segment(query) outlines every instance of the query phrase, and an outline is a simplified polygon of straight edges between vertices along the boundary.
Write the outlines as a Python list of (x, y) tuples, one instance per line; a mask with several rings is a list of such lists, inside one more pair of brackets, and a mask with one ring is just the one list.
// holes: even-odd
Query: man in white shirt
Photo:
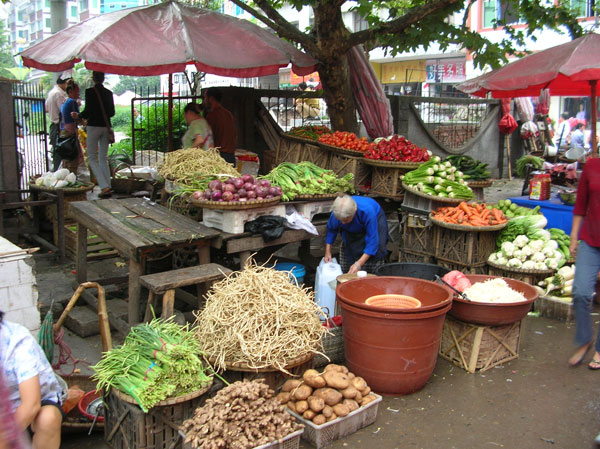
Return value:
[(49, 140), (53, 148), (52, 153), (52, 170), (56, 171), (59, 167), (62, 159), (54, 153), (58, 136), (60, 132), (60, 109), (62, 105), (68, 97), (66, 90), (67, 82), (69, 78), (64, 79), (60, 77), (56, 80), (56, 84), (49, 92), (45, 105), (51, 122)]
[(569, 117), (568, 113), (562, 113), (559, 120), (559, 124), (557, 132), (555, 135), (556, 140), (555, 143), (556, 148), (561, 149), (568, 149), (569, 145), (567, 142), (567, 139), (571, 131), (571, 127), (569, 121)]

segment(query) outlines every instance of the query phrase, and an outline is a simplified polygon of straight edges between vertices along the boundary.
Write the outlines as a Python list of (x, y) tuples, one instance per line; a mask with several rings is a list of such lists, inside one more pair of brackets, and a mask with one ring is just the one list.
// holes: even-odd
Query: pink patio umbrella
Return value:
[[(145, 76), (182, 72), (187, 65), (194, 64), (199, 71), (230, 77), (255, 77), (279, 73), (279, 69), (291, 63), (293, 71), (300, 75), (308, 75), (316, 70), (316, 61), (273, 33), (246, 20), (172, 1), (125, 9), (96, 16), (57, 33), (20, 53), (25, 66), (52, 72), (60, 72), (72, 68), (78, 62), (84, 61), (87, 69), (122, 75)], [(172, 89), (170, 76), (169, 99), (172, 103)], [(171, 130), (171, 107), (169, 107), (169, 134)]]
[(467, 81), (457, 86), (459, 90), (473, 95), (484, 97), (489, 93), (495, 98), (534, 96), (538, 95), (542, 89), (549, 89), (550, 95), (559, 96), (591, 96), (592, 120), (592, 144), (593, 156), (597, 155), (596, 123), (597, 119), (596, 93), (597, 83), (600, 78), (600, 34), (590, 33), (582, 37), (566, 43), (527, 56), (505, 66), (476, 78)]

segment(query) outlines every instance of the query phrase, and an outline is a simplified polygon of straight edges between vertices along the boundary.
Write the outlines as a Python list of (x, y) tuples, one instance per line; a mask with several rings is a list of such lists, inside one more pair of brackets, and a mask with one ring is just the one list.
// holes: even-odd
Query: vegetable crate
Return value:
[(399, 257), (398, 261), (406, 263), (434, 263), (434, 258), (429, 254), (413, 251), (406, 249), (401, 248), (399, 251)]
[[(298, 449), (300, 445), (300, 441), (303, 430), (302, 429), (288, 435), (280, 440), (270, 443), (253, 448), (255, 449)], [(191, 443), (188, 443), (183, 446), (183, 449), (192, 449)]]
[(433, 255), (432, 240), (432, 225), (427, 215), (409, 213), (403, 215), (403, 250), (414, 251), (418, 253)]
[(428, 215), (432, 211), (440, 207), (445, 207), (451, 205), (447, 202), (436, 201), (430, 198), (427, 198), (423, 196), (417, 195), (409, 191), (405, 191), (401, 207), (403, 211), (416, 213)]
[(482, 326), (464, 322), (448, 316), (445, 321), (442, 333), (442, 338), (439, 355), (470, 373), (482, 372), (509, 361), (518, 358), (521, 328), (521, 321), (506, 325), (496, 326)]
[(285, 209), (285, 205), (281, 204), (277, 205), (243, 210), (220, 210), (203, 208), (202, 219), (203, 225), (219, 229), (225, 232), (233, 234), (239, 234), (244, 233), (244, 227), (245, 223), (252, 221), (262, 216), (269, 215), (284, 217), (286, 216)]
[(527, 283), (531, 285), (535, 286), (541, 281), (547, 277), (552, 275), (547, 273), (549, 272), (537, 273), (533, 272), (533, 270), (529, 271), (511, 271), (507, 269), (502, 269), (490, 266), (488, 266), (488, 274), (496, 276), (500, 276), (513, 279), (519, 280)]
[(340, 439), (374, 423), (377, 417), (377, 413), (379, 404), (382, 400), (381, 396), (375, 394), (376, 399), (368, 404), (352, 412), (345, 417), (336, 419), (321, 425), (317, 425), (312, 422), (289, 410), (288, 411), (300, 422), (305, 425), (304, 432), (301, 438), (318, 449), (331, 444), (336, 440)]
[(438, 226), (434, 226), (433, 239), (433, 246), (435, 253), (435, 257), (444, 261), (462, 264), (469, 266), (474, 265), (485, 264), (490, 254), (496, 250), (496, 237), (500, 231), (480, 231), (460, 230), (450, 229)]
[(276, 165), (285, 162), (297, 163), (301, 161), (300, 158), (303, 152), (304, 143), (294, 141), (290, 139), (283, 138), (279, 141), (279, 145), (277, 149), (276, 161)]
[(533, 305), (534, 311), (538, 312), (542, 316), (549, 318), (567, 322), (573, 322), (574, 318), (574, 313), (572, 303), (546, 296), (539, 296)]
[(307, 144), (302, 145), (305, 147), (302, 150), (300, 157), (300, 161), (309, 161), (322, 168), (327, 168), (329, 165), (329, 161), (331, 152), (321, 147), (316, 145)]
[[(87, 237), (87, 260), (96, 260), (114, 257), (118, 256), (118, 252), (101, 238), (88, 230)], [(72, 222), (65, 224), (64, 229), (65, 247), (67, 254), (71, 256), (75, 261), (77, 257), (77, 224)], [(55, 230), (55, 241), (57, 244), (58, 234)]]
[[(70, 215), (69, 203), (77, 201), (87, 201), (87, 191), (81, 191), (83, 192), (71, 193), (65, 193), (64, 198), (64, 214), (65, 220), (70, 219), (75, 219)], [(55, 225), (58, 219), (57, 214), (57, 205), (46, 206), (46, 218)]]
[(335, 153), (331, 153), (329, 167), (338, 177), (341, 177), (348, 173), (353, 173), (354, 177), (354, 186), (357, 191), (360, 187), (371, 181), (371, 167), (366, 164), (362, 161), (363, 157), (356, 157)]
[(401, 199), (404, 192), (400, 178), (401, 175), (406, 173), (412, 169), (405, 168), (372, 166), (371, 183), (371, 188), (370, 192), (378, 195), (395, 199)]
[(190, 400), (170, 405), (151, 408), (148, 413), (144, 413), (139, 407), (119, 399), (113, 391), (105, 396), (106, 409), (105, 414), (105, 441), (114, 449), (169, 449), (183, 446), (183, 439), (179, 431), (179, 427), (184, 420), (192, 416), (196, 408), (204, 402), (206, 395), (202, 395)]

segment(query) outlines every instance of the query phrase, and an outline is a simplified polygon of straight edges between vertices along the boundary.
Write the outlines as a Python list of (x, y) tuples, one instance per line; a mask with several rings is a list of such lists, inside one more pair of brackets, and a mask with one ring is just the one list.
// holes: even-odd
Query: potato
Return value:
[(317, 414), (312, 420), (313, 423), (317, 425), (321, 425), (326, 423), (327, 419), (324, 415), (320, 414)]
[(291, 397), (290, 393), (288, 392), (280, 392), (276, 397), (280, 404), (284, 405), (288, 402), (290, 401)]
[(359, 392), (352, 384), (345, 389), (344, 388), (341, 392), (344, 398), (348, 399), (352, 399), (356, 397), (356, 395), (360, 393)]
[(315, 396), (320, 397), (324, 400), (325, 404), (332, 406), (337, 404), (342, 401), (343, 397), (341, 393), (335, 389), (329, 388), (320, 389), (315, 392)]
[(286, 405), (291, 411), (296, 412), (296, 408), (295, 403), (294, 401), (289, 401)]
[(326, 404), (322, 411), (322, 414), (327, 418), (329, 418), (333, 413), (333, 409), (331, 406), (327, 405)]
[(340, 365), (334, 364), (329, 364), (325, 366), (324, 371), (325, 372), (332, 371), (337, 372), (344, 373), (344, 367)]
[(312, 420), (317, 414), (312, 410), (309, 409), (305, 411), (302, 416), (304, 418), (308, 420)]
[(343, 417), (347, 416), (350, 412), (348, 406), (343, 404), (344, 403), (341, 403), (334, 406), (333, 405), (333, 410), (335, 414), (339, 417)]
[(371, 388), (367, 386), (366, 388), (360, 391), (360, 393), (363, 397), (368, 396), (371, 392)]
[(327, 417), (327, 422), (333, 421), (334, 420), (338, 418), (338, 417), (334, 412), (328, 419)]
[(343, 390), (347, 388), (350, 384), (350, 382), (345, 374), (337, 372), (331, 370), (326, 372), (322, 376), (328, 386), (339, 390)]
[(307, 400), (310, 409), (317, 413), (321, 412), (325, 406), (325, 403), (323, 398), (314, 396), (310, 396)]
[(353, 399), (359, 404), (360, 404), (363, 398), (362, 394), (359, 392), (357, 392), (357, 394)]
[(346, 374), (349, 380), (351, 380), (355, 378), (356, 377), (354, 373), (350, 372), (349, 372)]
[(369, 395), (364, 397), (359, 405), (364, 406), (377, 399), (376, 398), (373, 394), (371, 394)]
[(367, 384), (365, 380), (361, 377), (356, 377), (350, 381), (352, 382), (352, 383), (355, 388), (360, 391), (364, 390), (368, 385)]
[(306, 382), (306, 378), (320, 375), (320, 374), (317, 370), (313, 369), (308, 369), (303, 373), (302, 377)]
[(302, 382), (300, 380), (294, 379), (288, 379), (283, 385), (281, 389), (282, 392), (289, 392), (300, 386)]
[(350, 413), (358, 409), (360, 406), (355, 400), (351, 399), (344, 399), (342, 403), (347, 406), (350, 412)]
[(296, 411), (298, 414), (302, 414), (306, 411), (308, 410), (309, 406), (308, 407), (308, 402), (305, 400), (301, 400), (296, 402)]
[(292, 393), (294, 399), (299, 400), (297, 401), (305, 400), (311, 395), (313, 390), (310, 386), (306, 385), (300, 385), (300, 386), (293, 390)]
[(312, 376), (308, 377), (305, 379), (305, 383), (311, 387), (316, 389), (325, 387), (328, 385), (327, 384), (324, 378), (320, 375), (315, 375), (317, 376)]

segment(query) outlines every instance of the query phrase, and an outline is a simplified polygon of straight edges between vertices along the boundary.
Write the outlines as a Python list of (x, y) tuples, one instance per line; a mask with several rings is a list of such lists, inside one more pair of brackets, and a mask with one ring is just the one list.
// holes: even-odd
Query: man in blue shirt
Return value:
[(333, 206), (333, 210), (327, 225), (327, 233), (324, 260), (329, 263), (332, 259), (331, 246), (337, 238), (337, 234), (341, 231), (343, 241), (340, 251), (340, 264), (343, 271), (352, 274), (360, 270), (373, 271), (377, 266), (382, 264), (387, 253), (386, 247), (389, 239), (387, 221), (383, 210), (375, 200), (365, 197), (344, 195), (335, 199)]

